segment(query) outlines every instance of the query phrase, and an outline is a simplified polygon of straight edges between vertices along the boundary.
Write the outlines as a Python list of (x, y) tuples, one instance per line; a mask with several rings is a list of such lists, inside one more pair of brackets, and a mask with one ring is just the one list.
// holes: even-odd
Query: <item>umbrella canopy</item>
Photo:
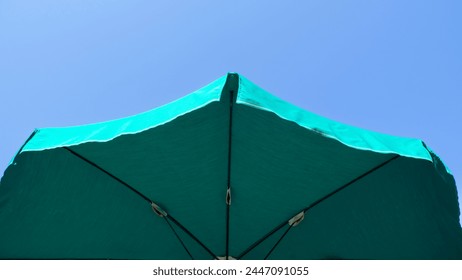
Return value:
[(455, 180), (440, 159), (420, 140), (395, 137), (364, 130), (332, 121), (308, 112), (275, 97), (238, 74), (231, 73), (187, 96), (164, 106), (135, 116), (102, 123), (74, 127), (38, 129), (30, 137), (6, 169), (0, 184), (0, 258), (9, 259), (298, 259), (462, 259), (462, 232), (459, 222), (459, 210)]

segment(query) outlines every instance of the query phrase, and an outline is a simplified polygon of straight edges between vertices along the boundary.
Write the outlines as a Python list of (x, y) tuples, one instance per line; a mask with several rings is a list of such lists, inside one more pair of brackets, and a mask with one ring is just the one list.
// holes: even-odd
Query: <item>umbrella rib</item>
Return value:
[(18, 155), (19, 155), (27, 144), (35, 135), (38, 131), (39, 130), (35, 129), (25, 142), (18, 151), (17, 154)]
[(122, 180), (109, 172), (101, 167), (100, 166), (84, 157), (71, 149), (67, 147), (62, 147), (77, 157), (91, 165), (98, 169), (107, 175), (123, 185), (131, 190), (137, 194), (145, 200), (151, 204), (152, 200)]
[[(384, 166), (394, 160), (400, 157), (400, 155), (396, 155), (391, 158), (387, 160), (357, 177), (335, 190), (331, 192), (325, 196), (319, 199), (303, 209), (302, 212), (305, 213), (309, 210), (325, 200), (330, 197), (344, 189), (352, 184), (368, 175)], [(268, 233), (261, 238), (255, 242), (240, 254), (236, 259), (240, 259), (260, 244), (276, 232), (280, 230), (288, 221), (284, 221)], [(289, 231), (287, 230), (272, 249), (271, 248), (270, 254), (274, 249), (274, 248), (282, 239), (286, 234)], [(265, 257), (268, 257), (269, 253), (268, 255)]]
[(192, 238), (208, 252), (213, 258), (217, 260), (219, 259), (217, 255), (215, 254), (204, 244), (195, 236), (181, 224), (175, 219), (170, 215), (168, 215), (165, 217), (169, 219), (179, 227)]
[(268, 260), (267, 259), (271, 254), (274, 250), (279, 244), (282, 240), (287, 234), (292, 227), (292, 225), (290, 225), (287, 229), (275, 244), (270, 250), (265, 257), (264, 260)]
[(266, 234), (261, 238), (255, 242), (240, 254), (236, 259), (239, 260), (265, 240), (281, 229), (287, 222), (288, 221), (285, 221), (283, 222), (274, 228), (269, 232)]
[(180, 237), (175, 230), (166, 217), (164, 215), (164, 218), (169, 227), (170, 227), (174, 234), (177, 238), (189, 256), (190, 256), (191, 260), (195, 260), (194, 259), (192, 255), (181, 238)]
[(400, 155), (395, 155), (395, 156), (389, 159), (373, 168), (359, 176), (352, 180), (335, 190), (323, 197), (312, 203), (312, 204), (305, 208), (303, 210), (304, 213), (330, 197), (344, 189), (363, 178), (375, 171), (381, 168), (392, 161), (400, 157)]
[(228, 151), (227, 174), (227, 183), (226, 216), (226, 246), (225, 250), (226, 260), (230, 259), (229, 258), (229, 235), (230, 229), (229, 231), (230, 221), (230, 212), (231, 196), (230, 198), (231, 190), (230, 184), (231, 182), (231, 168), (232, 146), (232, 135), (233, 113), (233, 97), (234, 93), (231, 89), (230, 94), (229, 115), (228, 140)]
[[(93, 166), (101, 171), (118, 182), (124, 186), (128, 188), (137, 194), (146, 201), (152, 206), (153, 201), (143, 194), (119, 178), (115, 176), (95, 163), (84, 157), (71, 149), (67, 147), (63, 147), (63, 148), (82, 160)], [(217, 255), (216, 255), (195, 236), (180, 223), (170, 215), (166, 215), (164, 218), (169, 219), (179, 227), (187, 234), (192, 238), (208, 252), (214, 259), (218, 259)], [(174, 231), (175, 235), (177, 233)]]

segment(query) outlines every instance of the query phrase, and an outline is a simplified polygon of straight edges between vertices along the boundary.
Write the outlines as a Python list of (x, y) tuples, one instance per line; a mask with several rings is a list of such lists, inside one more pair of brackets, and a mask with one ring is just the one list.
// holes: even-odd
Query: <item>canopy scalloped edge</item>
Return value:
[[(219, 101), (228, 78), (232, 75), (238, 75), (238, 90), (236, 103), (272, 112), (284, 119), (296, 123), (302, 127), (319, 133), (326, 137), (332, 138), (352, 148), (382, 153), (393, 153), (403, 156), (433, 161), (430, 152), (422, 141), (417, 139), (399, 137), (371, 131), (340, 123), (312, 113), (287, 102), (267, 92), (244, 77), (234, 73), (229, 73), (204, 87), (184, 97), (165, 105), (143, 113), (128, 117), (110, 121), (79, 126), (56, 128), (38, 128), (18, 153), (30, 151), (37, 151), (77, 145), (89, 142), (106, 142), (123, 135), (134, 134), (162, 125), (190, 112), (203, 107), (210, 103)], [(446, 166), (447, 173), (450, 172)]]

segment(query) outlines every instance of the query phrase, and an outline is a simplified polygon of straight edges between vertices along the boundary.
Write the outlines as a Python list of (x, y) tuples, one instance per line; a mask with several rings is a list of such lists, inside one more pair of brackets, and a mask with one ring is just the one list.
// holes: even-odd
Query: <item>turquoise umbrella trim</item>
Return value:
[(143, 113), (128, 117), (99, 123), (78, 126), (55, 128), (46, 128), (38, 129), (33, 137), (23, 148), (20, 152), (33, 151), (38, 151), (66, 146), (67, 147), (89, 142), (106, 142), (123, 135), (134, 134), (168, 123), (181, 116), (205, 106), (209, 104), (220, 100), (221, 92), (226, 81), (226, 75), (200, 89), (184, 97), (160, 107), (154, 109)]
[(267, 92), (244, 77), (240, 76), (239, 83), (239, 88), (237, 98), (237, 103), (272, 112), (284, 119), (294, 122), (302, 127), (306, 128), (338, 141), (348, 146), (356, 149), (365, 150), (381, 153), (394, 153), (403, 156), (432, 161), (432, 157), (428, 151), (423, 145), (421, 140), (409, 138), (398, 137), (366, 130), (334, 121), (307, 111), (285, 101)]
[[(35, 134), (19, 152), (38, 151), (82, 144), (89, 142), (106, 142), (123, 135), (134, 134), (162, 125), (190, 112), (203, 107), (213, 102), (219, 101), (227, 78), (227, 74), (206, 86), (184, 97), (165, 105), (143, 113), (128, 117), (99, 123), (78, 126), (55, 128), (45, 128), (37, 129)], [(296, 123), (300, 126), (336, 140), (352, 148), (382, 153), (393, 153), (408, 157), (432, 161), (431, 155), (419, 139), (399, 137), (367, 130), (340, 123), (312, 113), (287, 102), (267, 92), (239, 74), (239, 85), (236, 103), (253, 107), (258, 109), (272, 112), (282, 118)], [(446, 167), (448, 174), (450, 170)]]

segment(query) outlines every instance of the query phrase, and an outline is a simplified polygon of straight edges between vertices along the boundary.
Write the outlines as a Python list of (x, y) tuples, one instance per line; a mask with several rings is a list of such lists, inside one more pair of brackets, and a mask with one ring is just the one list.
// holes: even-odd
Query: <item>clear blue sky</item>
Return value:
[(462, 146), (460, 142), (462, 123), (462, 1), (388, 0), (316, 1), (175, 1), (133, 0), (129, 1), (89, 0), (0, 0), (0, 176), (16, 152), (35, 128), (85, 124), (118, 118), (142, 112), (174, 100), (203, 86), (228, 72), (238, 72), (272, 93), (305, 109), (341, 122), (372, 130), (395, 135), (422, 139), (439, 155), (452, 171), (462, 194)]

